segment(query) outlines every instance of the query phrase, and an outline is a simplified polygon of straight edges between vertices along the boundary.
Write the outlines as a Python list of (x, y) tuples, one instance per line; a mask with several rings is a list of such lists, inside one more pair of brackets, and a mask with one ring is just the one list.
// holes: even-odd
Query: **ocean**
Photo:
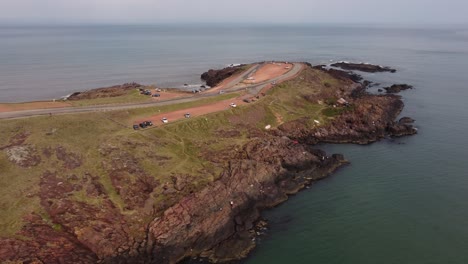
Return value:
[(384, 86), (396, 83), (409, 83), (415, 88), (401, 93), (406, 107), (401, 115), (415, 118), (418, 135), (395, 139), (387, 139), (367, 146), (349, 145), (320, 145), (329, 153), (343, 153), (351, 163), (328, 178), (315, 184), (276, 208), (267, 211), (262, 215), (270, 222), (270, 228), (260, 240), (258, 246), (243, 263), (389, 263), (468, 263), (468, 138), (465, 134), (468, 129), (468, 77), (466, 70), (468, 59), (468, 28), (398, 28), (367, 26), (292, 25), (288, 26), (178, 25), (152, 26), (0, 26), (0, 102), (15, 102), (58, 98), (72, 92), (134, 81), (166, 87), (181, 87), (184, 83), (197, 84), (201, 73), (211, 68), (219, 68), (232, 63), (244, 63), (269, 60), (305, 61), (315, 64), (324, 64), (339, 60), (374, 63), (397, 68), (397, 73), (362, 74), (368, 79)]

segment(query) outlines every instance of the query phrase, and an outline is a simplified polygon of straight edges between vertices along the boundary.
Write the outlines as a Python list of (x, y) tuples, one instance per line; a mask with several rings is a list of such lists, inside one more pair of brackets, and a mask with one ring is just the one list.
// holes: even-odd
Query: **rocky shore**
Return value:
[(385, 92), (387, 93), (398, 93), (404, 90), (410, 89), (414, 88), (410, 85), (406, 84), (394, 84), (389, 87), (382, 88), (387, 91)]
[[(252, 127), (248, 136), (249, 140), (239, 148), (229, 148), (208, 155), (214, 164), (221, 166), (221, 172), (216, 179), (199, 189), (191, 186), (191, 175), (171, 175), (172, 182), (161, 183), (142, 169), (142, 161), (126, 152), (111, 145), (103, 145), (99, 147), (102, 168), (115, 191), (111, 192), (99, 180), (97, 176), (87, 172), (82, 175), (66, 174), (51, 169), (45, 172), (40, 179), (37, 197), (49, 218), (47, 223), (39, 214), (30, 214), (22, 220), (26, 223), (16, 237), (0, 238), (0, 261), (17, 261), (30, 263), (177, 263), (187, 258), (202, 257), (212, 262), (224, 262), (245, 258), (255, 245), (254, 225), (259, 220), (261, 209), (273, 207), (287, 200), (288, 196), (329, 175), (348, 162), (341, 154), (328, 155), (314, 146), (318, 143), (347, 143), (368, 144), (389, 136), (413, 135), (418, 131), (412, 126), (413, 120), (407, 117), (396, 120), (404, 105), (399, 95), (374, 95), (367, 93), (359, 75), (339, 70), (316, 66), (311, 70), (321, 72), (330, 80), (338, 80), (340, 87), (331, 89), (330, 84), (319, 79), (309, 80), (324, 85), (320, 91), (303, 97), (312, 104), (327, 104), (322, 113), (330, 117), (326, 123), (318, 125), (319, 121), (310, 116), (282, 123), (277, 129), (262, 131)], [(43, 154), (63, 165), (65, 172), (83, 165), (84, 156), (61, 147), (42, 149)], [(235, 69), (208, 72), (208, 79), (214, 81), (231, 76)], [(87, 203), (70, 198), (76, 191), (97, 199), (97, 203)], [(126, 216), (110, 197), (118, 195), (127, 212), (137, 212)], [(24, 135), (18, 140), (12, 140), (7, 148), (22, 147), (28, 136)], [(166, 200), (157, 207), (152, 204), (154, 190)], [(147, 153), (148, 158), (154, 156), (160, 160), (165, 159), (154, 153)], [(140, 148), (140, 144), (128, 142), (131, 148)], [(239, 131), (232, 131), (232, 137), (240, 136)], [(183, 194), (179, 199), (175, 193)]]

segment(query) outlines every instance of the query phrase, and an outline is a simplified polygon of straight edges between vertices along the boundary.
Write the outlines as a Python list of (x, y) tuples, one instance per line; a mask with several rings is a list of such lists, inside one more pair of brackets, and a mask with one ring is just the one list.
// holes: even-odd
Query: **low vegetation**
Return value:
[[(304, 118), (310, 126), (318, 125), (312, 120), (320, 120), (322, 124), (340, 113), (319, 101), (325, 93), (333, 93), (333, 89), (338, 89), (338, 83), (327, 74), (317, 70), (307, 69), (299, 77), (276, 86), (268, 91), (267, 95), (252, 103), (228, 110), (207, 115), (178, 121), (165, 125), (137, 131), (132, 130), (131, 125), (136, 119), (155, 114), (203, 105), (235, 97), (239, 94), (225, 94), (180, 104), (119, 111), (63, 115), (10, 120), (1, 120), (0, 139), (0, 236), (12, 236), (18, 232), (23, 225), (22, 218), (33, 212), (42, 216), (45, 223), (49, 223), (56, 230), (62, 228), (51, 221), (42, 208), (38, 197), (41, 178), (46, 172), (55, 173), (67, 181), (74, 182), (88, 175), (95, 177), (104, 188), (111, 201), (126, 215), (136, 214), (140, 210), (156, 213), (174, 203), (181, 197), (204, 187), (208, 183), (217, 179), (227, 159), (222, 157), (229, 154), (228, 150), (239, 149), (250, 138), (266, 132), (265, 126), (270, 125), (272, 129), (288, 121)], [(123, 194), (114, 177), (119, 170), (126, 178), (124, 182), (130, 186), (143, 177), (155, 179), (155, 188), (148, 194), (152, 199), (140, 208), (131, 205), (129, 198)], [(21, 166), (12, 162), (8, 150), (15, 146), (28, 146), (30, 153), (40, 159), (40, 163)], [(70, 193), (74, 200), (96, 205), (102, 202), (102, 196), (89, 196), (84, 189)], [(168, 183), (175, 183), (180, 175), (190, 175), (190, 182), (183, 183), (185, 187), (175, 191), (168, 191)], [(115, 103), (138, 98), (139, 94), (132, 94), (127, 98), (105, 98), (99, 103)], [(85, 104), (91, 102), (75, 102)]]

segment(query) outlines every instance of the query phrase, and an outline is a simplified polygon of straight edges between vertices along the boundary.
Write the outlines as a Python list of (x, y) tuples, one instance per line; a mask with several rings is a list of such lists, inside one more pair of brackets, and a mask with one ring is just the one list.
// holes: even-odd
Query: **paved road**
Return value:
[[(80, 107), (73, 107), (46, 109), (24, 110), (23, 111), (7, 112), (0, 113), (0, 119), (5, 119), (22, 118), (35, 116), (64, 114), (109, 111), (130, 109), (157, 106), (161, 106), (179, 103), (189, 102), (218, 95), (217, 93), (207, 93), (205, 94), (198, 94), (187, 98), (176, 98), (174, 99), (156, 102), (138, 103), (129, 104), (107, 105)], [(304, 68), (304, 64), (298, 63), (294, 63), (293, 68), (288, 72), (281, 76), (272, 79), (265, 82), (249, 86), (234, 89), (230, 89), (242, 81), (258, 69), (261, 65), (254, 66), (242, 75), (228, 83), (225, 89), (227, 94), (228, 93), (247, 89), (252, 93), (260, 91), (261, 89), (273, 81), (279, 82), (290, 78), (299, 73)]]

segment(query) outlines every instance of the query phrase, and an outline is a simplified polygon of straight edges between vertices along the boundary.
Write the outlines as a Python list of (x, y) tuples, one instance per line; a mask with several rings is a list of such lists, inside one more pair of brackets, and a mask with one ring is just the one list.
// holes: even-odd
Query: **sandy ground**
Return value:
[(269, 63), (264, 65), (254, 73), (251, 77), (255, 78), (252, 80), (245, 80), (244, 83), (252, 84), (256, 83), (260, 83), (280, 76), (284, 74), (293, 68), (293, 65), (289, 63), (288, 64), (284, 63)]
[(163, 125), (161, 120), (163, 117), (167, 118), (169, 123), (185, 118), (185, 113), (190, 113), (191, 118), (211, 113), (231, 109), (230, 103), (234, 103), (238, 106), (246, 103), (242, 101), (246, 96), (242, 96), (227, 100), (221, 101), (211, 104), (195, 107), (187, 109), (179, 110), (172, 112), (154, 115), (143, 119), (135, 120), (135, 125), (144, 121), (152, 121), (154, 125), (159, 126)]
[(38, 101), (40, 102), (36, 102), (14, 103), (10, 103), (0, 104), (0, 112), (9, 112), (27, 110), (41, 109), (56, 108), (71, 107), (71, 104), (64, 102), (63, 102)]

